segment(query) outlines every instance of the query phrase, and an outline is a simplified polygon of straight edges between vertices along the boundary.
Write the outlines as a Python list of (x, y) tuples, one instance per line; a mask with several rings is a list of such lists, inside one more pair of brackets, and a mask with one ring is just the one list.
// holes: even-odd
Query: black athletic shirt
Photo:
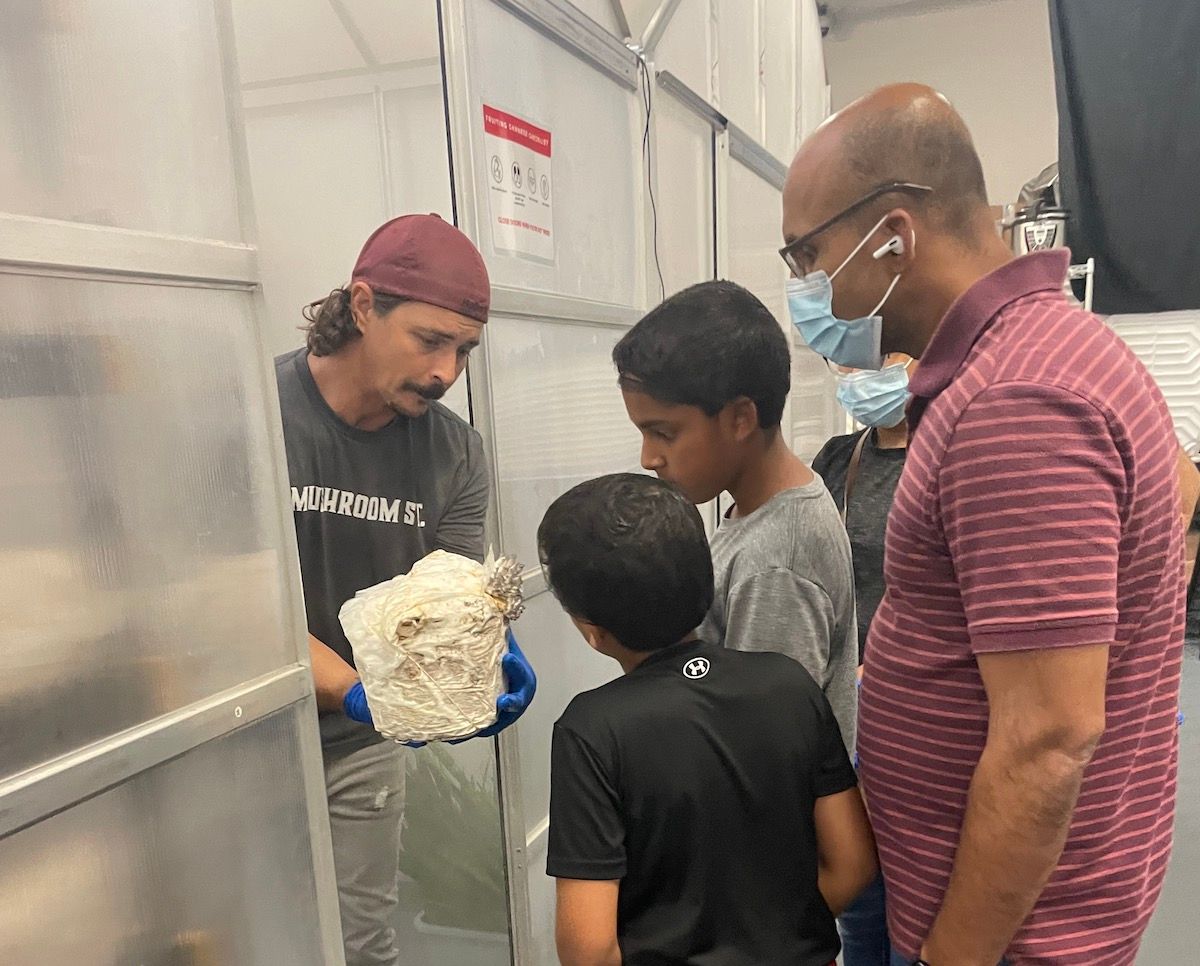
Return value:
[(553, 738), (548, 873), (559, 878), (620, 881), (618, 930), (625, 966), (688, 964), (715, 966), (827, 966), (841, 948), (834, 920), (819, 891), (814, 811), (815, 800), (851, 789), (857, 784), (834, 715), (822, 691), (800, 664), (779, 653), (744, 653), (693, 641), (656, 652), (632, 673), (575, 698), (556, 725)]

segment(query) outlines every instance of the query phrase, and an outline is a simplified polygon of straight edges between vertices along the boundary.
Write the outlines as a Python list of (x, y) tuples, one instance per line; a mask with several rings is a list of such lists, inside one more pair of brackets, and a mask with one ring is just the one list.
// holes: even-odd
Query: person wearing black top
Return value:
[(703, 642), (695, 635), (714, 598), (713, 567), (704, 528), (697, 509), (673, 486), (650, 477), (623, 473), (580, 485), (552, 504), (538, 532), (539, 554), (548, 584), (590, 646), (621, 663), (625, 676), (575, 698), (553, 728), (548, 873), (557, 879), (557, 947), (563, 966), (666, 966), (670, 964), (827, 966), (841, 948), (834, 917), (877, 873), (874, 844), (835, 717), (822, 691), (800, 664), (779, 653), (734, 651)]
[[(905, 462), (908, 437), (905, 413), (908, 380), (915, 368), (915, 361), (901, 353), (888, 356), (881, 371), (836, 368), (839, 403), (866, 429), (829, 439), (813, 461), (812, 468), (824, 481), (842, 516), (851, 542), (857, 607), (860, 676), (868, 630), (884, 593), (883, 558), (887, 519)], [(839, 920), (845, 966), (887, 966), (891, 961), (883, 879), (878, 877), (845, 911)]]
[(842, 517), (850, 538), (853, 560), (859, 640), (858, 662), (861, 668), (868, 629), (883, 595), (883, 550), (887, 519), (905, 461), (908, 434), (905, 413), (908, 380), (917, 365), (909, 356), (894, 354), (887, 357), (884, 368), (878, 371), (834, 368), (839, 380), (838, 401), (866, 429), (829, 439), (812, 462), (812, 469), (823, 479)]

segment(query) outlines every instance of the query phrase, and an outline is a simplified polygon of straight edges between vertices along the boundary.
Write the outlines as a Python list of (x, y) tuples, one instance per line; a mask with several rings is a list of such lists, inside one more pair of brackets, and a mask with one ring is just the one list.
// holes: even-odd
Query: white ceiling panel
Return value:
[(290, 0), (286, 3), (270, 3), (259, 0), (233, 0), (233, 11), (240, 71), (242, 83), (254, 83), (362, 68), (365, 62), (328, 0)]
[(340, 0), (345, 13), (380, 63), (394, 64), (439, 58), (439, 44), (436, 0), (405, 0), (401, 3), (391, 0)]

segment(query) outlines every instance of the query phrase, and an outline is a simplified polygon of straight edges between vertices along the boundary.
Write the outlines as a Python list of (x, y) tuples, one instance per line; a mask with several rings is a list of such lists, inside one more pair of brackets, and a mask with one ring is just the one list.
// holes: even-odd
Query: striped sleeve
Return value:
[(1000, 383), (981, 392), (959, 416), (937, 477), (937, 506), (960, 591), (974, 653), (1032, 650), (1113, 642), (1117, 618), (1117, 574), (1122, 511), (1127, 483), (1124, 466), (1106, 419), (1092, 403), (1069, 391), (1026, 383)]

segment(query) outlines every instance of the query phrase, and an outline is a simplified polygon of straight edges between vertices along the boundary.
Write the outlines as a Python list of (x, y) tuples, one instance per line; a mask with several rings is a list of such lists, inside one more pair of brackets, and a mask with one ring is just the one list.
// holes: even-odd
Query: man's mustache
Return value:
[(440, 382), (436, 382), (428, 386), (422, 386), (413, 382), (405, 382), (404, 389), (415, 393), (427, 400), (434, 401), (439, 400), (444, 397), (450, 387)]

